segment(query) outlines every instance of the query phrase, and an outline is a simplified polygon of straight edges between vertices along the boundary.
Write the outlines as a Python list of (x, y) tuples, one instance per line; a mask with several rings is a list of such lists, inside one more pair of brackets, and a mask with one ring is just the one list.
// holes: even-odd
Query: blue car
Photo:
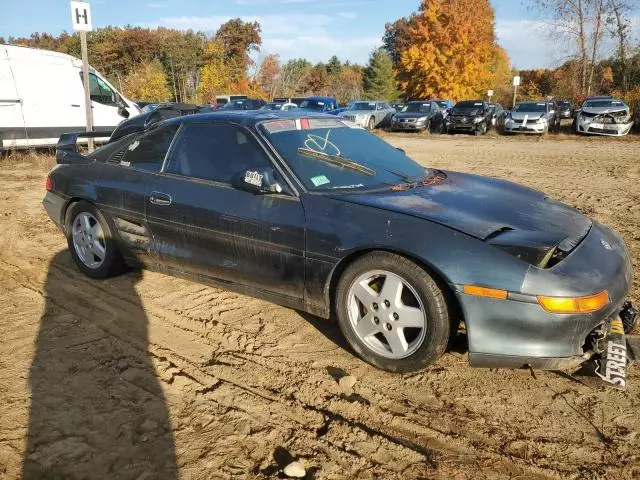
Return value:
[(330, 97), (315, 96), (305, 98), (300, 104), (300, 110), (311, 111), (321, 113), (325, 113), (333, 115), (337, 115), (339, 108), (338, 102), (336, 98)]

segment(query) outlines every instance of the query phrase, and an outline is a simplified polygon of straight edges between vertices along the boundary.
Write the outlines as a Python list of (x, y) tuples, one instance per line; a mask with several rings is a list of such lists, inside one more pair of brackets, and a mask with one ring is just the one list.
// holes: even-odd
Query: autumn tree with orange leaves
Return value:
[(395, 61), (397, 80), (408, 98), (442, 98), (458, 100), (485, 96), (487, 89), (494, 89), (499, 76), (502, 82), (510, 69), (508, 58), (505, 52), (496, 45), (494, 26), (495, 13), (488, 0), (423, 0), (418, 12), (387, 27), (385, 44), (397, 50), (389, 52)]

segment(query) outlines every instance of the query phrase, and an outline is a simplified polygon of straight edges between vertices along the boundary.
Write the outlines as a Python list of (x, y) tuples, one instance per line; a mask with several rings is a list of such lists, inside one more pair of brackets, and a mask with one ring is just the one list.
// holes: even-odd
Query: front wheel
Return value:
[(368, 129), (371, 131), (373, 131), (375, 127), (375, 120), (372, 116), (369, 120), (368, 125)]
[(373, 252), (358, 259), (345, 270), (337, 286), (335, 298), (336, 315), (342, 332), (352, 349), (365, 361), (379, 368), (394, 372), (408, 372), (418, 370), (436, 361), (446, 349), (452, 329), (449, 313), (443, 292), (432, 277), (422, 268), (404, 257), (386, 252)]
[(75, 263), (84, 274), (92, 278), (106, 278), (121, 272), (124, 266), (123, 260), (117, 248), (112, 229), (103, 214), (92, 203), (81, 201), (71, 205), (66, 216), (66, 227), (68, 246)]

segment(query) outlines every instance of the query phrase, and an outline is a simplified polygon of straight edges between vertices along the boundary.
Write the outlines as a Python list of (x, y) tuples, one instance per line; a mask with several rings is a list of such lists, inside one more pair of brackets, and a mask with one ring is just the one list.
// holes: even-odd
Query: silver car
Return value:
[(594, 97), (586, 99), (581, 108), (577, 113), (575, 123), (576, 132), (580, 134), (609, 135), (607, 136), (622, 136), (627, 135), (633, 126), (633, 120), (628, 106), (624, 101), (608, 97)]
[(504, 124), (504, 133), (530, 133), (544, 135), (551, 129), (557, 127), (558, 121), (556, 113), (551, 102), (545, 101), (530, 101), (517, 104), (505, 119)]
[(389, 103), (382, 101), (357, 101), (352, 103), (347, 110), (339, 114), (339, 117), (352, 122), (362, 127), (372, 130), (377, 127), (387, 125), (396, 111)]

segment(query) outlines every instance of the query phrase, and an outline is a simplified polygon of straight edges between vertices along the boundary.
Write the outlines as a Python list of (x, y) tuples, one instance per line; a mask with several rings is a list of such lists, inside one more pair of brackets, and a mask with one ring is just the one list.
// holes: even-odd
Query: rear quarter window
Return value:
[(120, 156), (122, 165), (152, 172), (160, 172), (165, 158), (174, 137), (179, 127), (178, 125), (169, 125), (154, 130), (141, 137), (130, 140), (124, 149), (124, 154), (118, 152), (113, 156)]

